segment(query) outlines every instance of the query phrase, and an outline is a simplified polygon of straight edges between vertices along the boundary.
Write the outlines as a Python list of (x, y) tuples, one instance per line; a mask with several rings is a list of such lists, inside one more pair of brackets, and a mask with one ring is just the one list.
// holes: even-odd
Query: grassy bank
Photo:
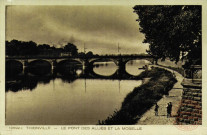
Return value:
[(150, 80), (146, 83), (138, 87), (135, 87), (133, 91), (128, 94), (122, 103), (121, 109), (118, 111), (116, 111), (105, 120), (99, 122), (98, 124), (103, 125), (128, 125), (135, 124), (142, 114), (143, 114), (149, 109), (160, 99), (161, 99), (164, 94), (168, 94), (168, 91), (172, 88), (176, 81), (171, 72), (158, 68), (152, 68), (151, 70), (142, 72), (137, 78), (150, 78)]

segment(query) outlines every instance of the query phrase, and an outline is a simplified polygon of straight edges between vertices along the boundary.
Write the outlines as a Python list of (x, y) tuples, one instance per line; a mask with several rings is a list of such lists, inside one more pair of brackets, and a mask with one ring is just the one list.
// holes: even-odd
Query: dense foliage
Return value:
[(201, 10), (201, 6), (190, 6), (184, 5), (186, 6), (134, 6), (134, 12), (138, 14), (138, 20), (140, 27), (140, 32), (145, 33), (145, 38), (144, 43), (149, 43), (149, 50), (146, 50), (149, 54), (162, 59), (169, 58), (173, 61), (179, 62), (180, 58), (187, 60), (188, 64), (201, 64)]
[(68, 43), (68, 44), (64, 46), (64, 51), (66, 52), (70, 52), (72, 56), (73, 56), (78, 54), (78, 50), (76, 46), (71, 43)]
[(47, 55), (58, 56), (62, 53), (67, 53), (73, 56), (78, 54), (78, 50), (76, 46), (74, 44), (70, 43), (69, 43), (62, 48), (57, 48), (53, 46), (51, 47), (50, 45), (46, 44), (41, 44), (37, 45), (35, 42), (31, 41), (28, 42), (15, 40), (11, 40), (10, 42), (8, 41), (6, 41), (6, 55), (9, 56), (28, 56)]

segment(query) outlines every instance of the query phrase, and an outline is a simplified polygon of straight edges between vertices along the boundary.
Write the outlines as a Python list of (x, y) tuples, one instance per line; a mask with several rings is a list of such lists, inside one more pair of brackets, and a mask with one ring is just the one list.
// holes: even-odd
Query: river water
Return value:
[[(39, 81), (33, 87), (32, 83), (34, 79), (31, 82), (26, 79), (27, 87), (23, 86), (17, 90), (12, 90), (12, 87), (9, 87), (6, 93), (6, 124), (9, 125), (75, 125), (94, 125), (98, 123), (98, 120), (104, 120), (116, 110), (119, 110), (123, 101), (127, 94), (133, 90), (133, 88), (139, 86), (142, 82), (138, 80), (131, 80), (89, 79), (76, 79), (72, 81), (65, 81), (59, 77), (54, 79), (49, 79), (46, 84), (44, 81)], [(94, 67), (94, 72), (98, 74), (106, 76), (111, 75), (116, 71), (117, 67), (113, 62), (98, 62), (94, 64), (99, 65), (99, 66)], [(140, 74), (144, 70), (137, 70), (141, 67), (150, 62), (143, 60), (135, 60), (127, 63), (126, 66), (126, 70), (129, 74), (136, 75)]]

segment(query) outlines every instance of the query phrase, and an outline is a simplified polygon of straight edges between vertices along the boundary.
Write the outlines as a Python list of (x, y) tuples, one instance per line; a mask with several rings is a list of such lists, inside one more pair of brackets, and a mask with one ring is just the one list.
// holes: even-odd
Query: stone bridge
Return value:
[(61, 62), (68, 61), (74, 61), (78, 62), (82, 65), (82, 69), (85, 75), (85, 71), (92, 71), (93, 69), (93, 64), (96, 62), (102, 62), (109, 61), (113, 61), (116, 65), (118, 67), (117, 74), (122, 74), (126, 73), (126, 64), (128, 61), (135, 60), (140, 60), (142, 59), (150, 61), (152, 63), (154, 62), (154, 58), (148, 55), (134, 55), (136, 56), (127, 55), (123, 56), (119, 55), (120, 56), (105, 56), (81, 57), (67, 57), (49, 58), (33, 58), (15, 57), (10, 57), (6, 58), (6, 62), (12, 61), (16, 61), (21, 63), (23, 67), (23, 71), (30, 63), (37, 61), (44, 61), (50, 63), (52, 71), (53, 71), (56, 66)]

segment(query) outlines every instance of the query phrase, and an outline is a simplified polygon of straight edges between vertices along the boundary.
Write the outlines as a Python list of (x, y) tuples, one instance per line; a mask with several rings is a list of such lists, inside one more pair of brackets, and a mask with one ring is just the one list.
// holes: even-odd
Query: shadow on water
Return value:
[[(45, 61), (36, 61), (30, 62), (24, 70), (23, 69), (23, 65), (19, 62), (14, 61), (10, 61), (6, 63), (6, 91), (11, 91), (16, 92), (20, 90), (32, 90), (36, 88), (38, 84), (47, 84), (52, 80), (56, 80), (54, 79), (59, 78), (64, 82), (71, 83), (80, 78), (91, 79), (97, 79), (126, 80), (137, 80), (141, 79), (135, 76), (131, 75), (126, 72), (120, 74), (116, 68), (112, 74), (107, 76), (95, 73), (93, 70), (96, 68), (102, 67), (103, 65), (97, 65), (99, 64), (94, 65), (91, 69), (87, 70), (84, 71), (89, 73), (84, 74), (83, 71), (81, 63), (80, 63), (76, 61), (63, 61), (55, 65), (55, 67), (53, 70), (50, 63)], [(104, 65), (106, 66), (110, 67), (110, 65)], [(106, 72), (105, 68), (103, 71)]]
[(62, 81), (70, 83), (76, 80), (77, 78), (74, 76), (57, 76), (59, 75), (54, 76), (54, 74), (49, 75), (45, 76), (34, 75), (28, 74), (18, 74), (20, 75), (16, 75), (11, 77), (7, 77), (6, 80), (6, 91), (11, 91), (16, 92), (20, 90), (32, 90), (36, 88), (38, 84), (47, 84), (52, 80), (57, 79), (55, 78), (60, 78)]
[(59, 63), (58, 63), (56, 68), (57, 72), (61, 74), (62, 75), (69, 77), (71, 77), (69, 76), (73, 77), (77, 75), (77, 71), (80, 70), (82, 70), (82, 64), (76, 61), (72, 61), (66, 60), (64, 61), (63, 61)]
[(7, 76), (11, 76), (21, 73), (23, 69), (23, 65), (19, 62), (14, 60), (9, 60), (11, 61), (7, 61), (6, 64), (6, 74)]
[(11, 78), (12, 77), (7, 78), (6, 81), (6, 91), (11, 90), (11, 91), (16, 92), (20, 90), (31, 90), (36, 88), (38, 81), (36, 78), (26, 75), (22, 75), (18, 76), (15, 76)]
[(46, 75), (50, 73), (51, 73), (51, 64), (49, 62), (40, 60), (36, 60), (28, 64), (27, 72), (28, 72), (34, 75), (38, 75), (41, 76)]
[(11, 91), (16, 92), (22, 90), (32, 90), (36, 88), (38, 84), (47, 84), (52, 80), (59, 78), (64, 82), (71, 83), (77, 79), (78, 77), (77, 70), (78, 72), (80, 68), (81, 67), (73, 64), (70, 64), (70, 66), (66, 65), (61, 65), (57, 66), (57, 68), (52, 71), (51, 69), (51, 65), (48, 64), (50, 63), (39, 61), (35, 61), (30, 63), (29, 63), (27, 67), (24, 71), (20, 62), (12, 62), (6, 63), (7, 72), (6, 73), (6, 91)]
[(82, 73), (82, 64), (76, 61), (66, 60), (64, 61), (63, 61), (57, 64), (56, 70), (59, 75), (60, 73), (60, 77), (64, 83), (65, 82), (70, 83), (74, 81), (78, 78), (80, 73), (78, 75), (78, 71), (81, 71)]

